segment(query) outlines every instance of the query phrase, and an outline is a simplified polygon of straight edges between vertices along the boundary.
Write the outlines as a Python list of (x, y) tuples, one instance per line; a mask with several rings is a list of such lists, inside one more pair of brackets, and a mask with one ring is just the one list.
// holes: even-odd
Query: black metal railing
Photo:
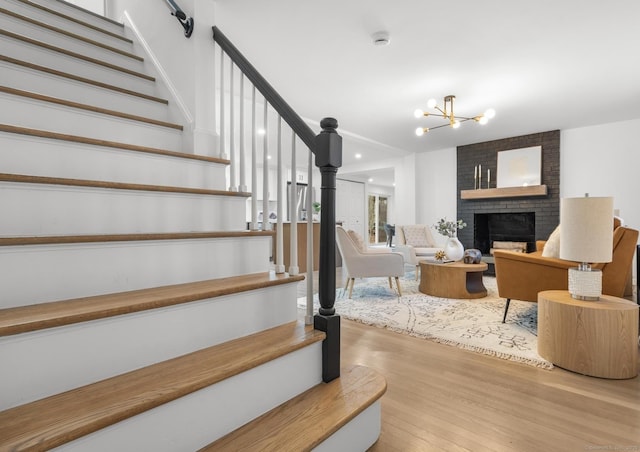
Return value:
[(314, 327), (327, 333), (323, 346), (323, 379), (326, 383), (340, 376), (340, 317), (336, 315), (334, 306), (336, 295), (336, 249), (335, 216), (336, 178), (338, 169), (342, 164), (342, 138), (336, 131), (338, 124), (334, 118), (326, 118), (321, 121), (322, 132), (316, 134), (218, 28), (213, 26), (213, 39), (236, 66), (261, 94), (265, 100), (282, 118), (315, 156), (315, 164), (319, 169), (322, 177), (321, 186), (321, 205), (319, 275), (318, 289), (320, 306), (319, 312), (314, 317)]
[(171, 0), (165, 0), (168, 6), (171, 11), (171, 15), (175, 16), (180, 23), (184, 29), (184, 33), (185, 37), (189, 38), (193, 32), (194, 26), (194, 21), (192, 17), (187, 17), (183, 10), (179, 7), (175, 1)]

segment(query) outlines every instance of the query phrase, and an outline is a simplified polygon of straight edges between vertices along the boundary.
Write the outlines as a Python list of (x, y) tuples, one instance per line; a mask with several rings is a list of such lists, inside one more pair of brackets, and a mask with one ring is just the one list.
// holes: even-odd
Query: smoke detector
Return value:
[(384, 46), (389, 44), (390, 42), (389, 33), (385, 31), (381, 31), (374, 33), (372, 36), (373, 40), (373, 44), (377, 46)]

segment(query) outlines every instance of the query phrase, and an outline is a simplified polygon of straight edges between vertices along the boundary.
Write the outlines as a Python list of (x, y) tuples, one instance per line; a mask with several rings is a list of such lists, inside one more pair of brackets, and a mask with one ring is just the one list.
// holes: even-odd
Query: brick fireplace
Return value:
[[(560, 131), (558, 130), (457, 147), (457, 217), (467, 223), (467, 227), (458, 232), (458, 236), (465, 248), (479, 248), (484, 254), (488, 254), (491, 239), (487, 237), (476, 237), (476, 233), (489, 234), (488, 228), (502, 237), (505, 232), (515, 232), (508, 240), (527, 241), (527, 251), (535, 250), (535, 240), (545, 240), (559, 223), (560, 153)], [(474, 189), (474, 168), (481, 163), (483, 174), (483, 188), (486, 188), (486, 173), (489, 168), (493, 176), (492, 188), (495, 188), (495, 176), (497, 172), (497, 152), (541, 145), (541, 184), (547, 186), (547, 194), (540, 196), (527, 196), (469, 199), (461, 199), (460, 191)], [(533, 223), (525, 227), (522, 219)], [(513, 222), (512, 227), (508, 225), (509, 220)], [(494, 213), (496, 218), (491, 219)], [(499, 231), (496, 229), (499, 222)]]

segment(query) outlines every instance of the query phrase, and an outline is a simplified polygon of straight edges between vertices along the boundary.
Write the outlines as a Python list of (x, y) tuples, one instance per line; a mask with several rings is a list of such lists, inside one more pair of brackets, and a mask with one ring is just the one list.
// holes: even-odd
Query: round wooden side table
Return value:
[(569, 292), (564, 290), (542, 291), (538, 295), (538, 352), (541, 357), (564, 369), (591, 376), (614, 379), (626, 379), (635, 377), (638, 373), (638, 336), (639, 308), (636, 303), (612, 296), (602, 295), (599, 301), (582, 301), (571, 298)]

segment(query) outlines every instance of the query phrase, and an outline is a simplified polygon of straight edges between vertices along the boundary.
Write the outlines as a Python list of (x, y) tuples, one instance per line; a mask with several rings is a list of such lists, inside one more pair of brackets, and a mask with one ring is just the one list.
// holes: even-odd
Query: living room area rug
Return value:
[[(487, 291), (487, 297), (476, 299), (453, 299), (430, 296), (418, 291), (419, 281), (414, 280), (413, 273), (408, 273), (401, 279), (402, 297), (398, 297), (396, 289), (390, 289), (387, 278), (369, 278), (357, 279), (350, 300), (343, 288), (337, 289), (335, 308), (337, 313), (343, 318), (417, 337), (504, 359), (515, 361), (550, 370), (554, 365), (537, 355), (537, 304), (512, 299), (506, 323), (502, 323), (505, 299), (498, 297), (495, 277), (484, 276), (483, 281)], [(298, 308), (305, 308), (306, 296), (298, 299)], [(316, 293), (314, 303), (316, 312), (319, 305)]]

